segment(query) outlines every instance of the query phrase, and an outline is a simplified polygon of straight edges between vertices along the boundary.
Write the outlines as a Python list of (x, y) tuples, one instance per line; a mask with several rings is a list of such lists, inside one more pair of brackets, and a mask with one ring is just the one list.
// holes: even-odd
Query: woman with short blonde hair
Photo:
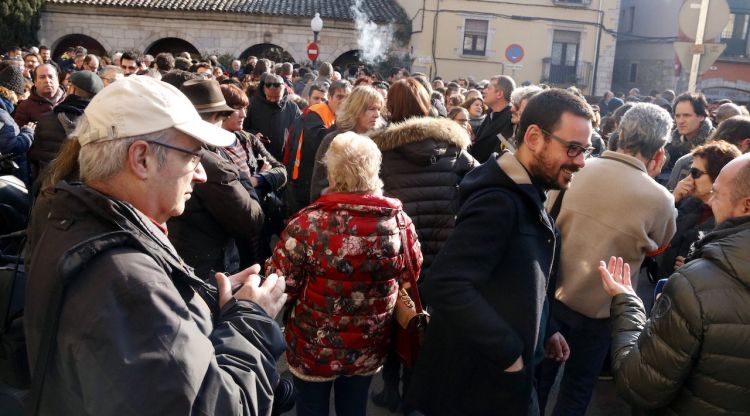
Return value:
[(382, 195), (383, 182), (379, 179), (379, 174), (382, 158), (380, 150), (370, 139), (352, 132), (346, 132), (335, 137), (325, 155), (324, 161), (328, 169), (329, 188), (327, 192), (369, 193)]
[(336, 115), (336, 121), (337, 131), (341, 132), (346, 131), (354, 131), (361, 134), (373, 128), (366, 124), (358, 121), (367, 110), (377, 106), (380, 112), (384, 106), (384, 101), (382, 95), (375, 89), (367, 84), (353, 89), (351, 94), (344, 101)]

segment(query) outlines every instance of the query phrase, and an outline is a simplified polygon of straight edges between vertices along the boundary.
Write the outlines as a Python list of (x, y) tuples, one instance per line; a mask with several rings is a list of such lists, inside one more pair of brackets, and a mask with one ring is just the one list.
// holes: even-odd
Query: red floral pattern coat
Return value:
[(267, 273), (276, 271), (286, 277), (288, 301), (293, 306), (286, 323), (287, 359), (291, 371), (300, 378), (311, 380), (329, 380), (341, 375), (365, 375), (374, 373), (381, 367), (386, 356), (391, 336), (392, 315), (400, 279), (406, 282), (409, 272), (402, 246), (397, 215), (403, 215), (414, 272), (418, 277), (422, 261), (421, 251), (411, 219), (402, 211), (400, 200), (379, 196), (342, 193), (322, 195), (315, 203), (301, 210), (291, 219), (266, 266)]

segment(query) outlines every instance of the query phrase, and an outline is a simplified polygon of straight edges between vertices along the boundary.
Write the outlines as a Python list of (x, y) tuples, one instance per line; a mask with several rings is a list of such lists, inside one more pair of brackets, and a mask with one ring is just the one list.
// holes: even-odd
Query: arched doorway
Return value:
[(180, 38), (169, 37), (160, 39), (151, 44), (145, 51), (145, 54), (149, 54), (155, 56), (160, 53), (165, 52), (171, 53), (175, 56), (183, 52), (187, 52), (190, 53), (191, 57), (195, 59), (200, 59), (201, 55), (197, 48), (190, 43)]
[(248, 56), (255, 56), (259, 58), (265, 58), (277, 63), (286, 62), (295, 63), (295, 61), (291, 54), (285, 50), (280, 46), (269, 43), (260, 43), (252, 46), (246, 49), (240, 56), (240, 60), (244, 62)]
[(74, 48), (80, 46), (86, 48), (89, 54), (94, 54), (98, 56), (104, 56), (107, 52), (100, 42), (89, 36), (81, 34), (71, 34), (62, 37), (57, 42), (53, 50), (52, 58), (56, 60), (64, 53), (67, 48), (72, 47)]
[(359, 58), (359, 50), (351, 50), (344, 53), (339, 56), (332, 64), (334, 67), (338, 67), (345, 71), (348, 67), (348, 66), (353, 64), (356, 65), (362, 64)]

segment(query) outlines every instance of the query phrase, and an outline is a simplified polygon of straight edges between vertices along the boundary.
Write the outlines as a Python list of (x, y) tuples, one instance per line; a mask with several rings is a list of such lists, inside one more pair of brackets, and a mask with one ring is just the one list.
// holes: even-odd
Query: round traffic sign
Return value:
[(524, 55), (524, 50), (522, 46), (518, 44), (510, 44), (505, 51), (505, 56), (507, 60), (514, 64), (519, 62), (523, 59)]
[(308, 45), (307, 50), (307, 52), (308, 58), (312, 61), (316, 60), (319, 54), (319, 49), (318, 45), (314, 42), (312, 42)]

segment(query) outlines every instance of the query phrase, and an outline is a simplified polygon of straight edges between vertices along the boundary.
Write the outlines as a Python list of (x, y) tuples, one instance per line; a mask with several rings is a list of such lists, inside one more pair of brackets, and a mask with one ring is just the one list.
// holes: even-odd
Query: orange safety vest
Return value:
[[(335, 122), (335, 115), (331, 110), (327, 103), (320, 103), (309, 107), (304, 111), (303, 117), (312, 112), (318, 114), (321, 118), (326, 129), (330, 128)], [(292, 178), (295, 181), (299, 176), (299, 168), (301, 161), (301, 156), (304, 138), (304, 129), (302, 127), (299, 140), (297, 144), (297, 148), (293, 165)]]

